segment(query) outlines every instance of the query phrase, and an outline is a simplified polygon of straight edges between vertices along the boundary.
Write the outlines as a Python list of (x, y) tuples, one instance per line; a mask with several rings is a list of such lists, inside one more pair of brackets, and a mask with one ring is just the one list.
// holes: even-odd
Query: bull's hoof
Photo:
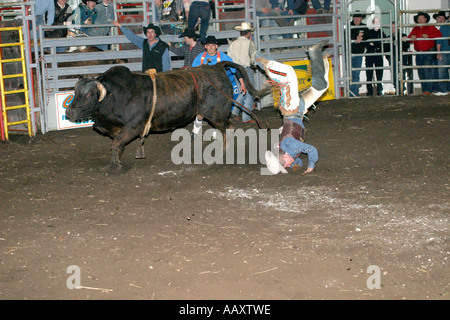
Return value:
[(102, 173), (109, 174), (121, 173), (125, 171), (126, 171), (123, 165), (121, 164), (111, 164), (105, 167), (99, 169)]
[(146, 158), (145, 153), (145, 151), (140, 148), (139, 148), (136, 150), (135, 159), (144, 159)]

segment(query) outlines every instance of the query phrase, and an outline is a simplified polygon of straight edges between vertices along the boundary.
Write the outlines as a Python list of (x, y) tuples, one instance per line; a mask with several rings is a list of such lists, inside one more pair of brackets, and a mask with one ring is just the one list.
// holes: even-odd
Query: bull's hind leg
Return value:
[(142, 137), (140, 139), (140, 145), (137, 147), (136, 152), (135, 158), (138, 159), (145, 159), (145, 152), (144, 147), (145, 139), (146, 138)]
[(216, 129), (220, 130), (223, 138), (223, 147), (225, 151), (226, 145), (226, 130), (229, 126), (229, 122), (228, 119), (222, 119), (218, 121), (211, 121), (210, 119), (210, 122), (213, 126)]

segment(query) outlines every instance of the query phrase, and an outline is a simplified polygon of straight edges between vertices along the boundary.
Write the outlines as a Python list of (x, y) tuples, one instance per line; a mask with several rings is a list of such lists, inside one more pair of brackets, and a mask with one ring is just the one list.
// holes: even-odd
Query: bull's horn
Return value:
[(100, 102), (104, 99), (107, 93), (106, 89), (103, 85), (102, 83), (98, 82), (97, 83), (97, 88), (98, 88), (100, 92), (100, 96), (98, 100)]

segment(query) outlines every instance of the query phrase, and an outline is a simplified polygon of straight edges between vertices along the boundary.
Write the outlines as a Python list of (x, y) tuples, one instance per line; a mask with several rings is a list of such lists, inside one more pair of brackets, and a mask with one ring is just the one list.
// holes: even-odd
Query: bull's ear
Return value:
[(101, 102), (105, 97), (107, 93), (106, 88), (101, 83), (97, 81), (97, 88), (99, 89), (100, 93), (100, 95), (98, 101)]

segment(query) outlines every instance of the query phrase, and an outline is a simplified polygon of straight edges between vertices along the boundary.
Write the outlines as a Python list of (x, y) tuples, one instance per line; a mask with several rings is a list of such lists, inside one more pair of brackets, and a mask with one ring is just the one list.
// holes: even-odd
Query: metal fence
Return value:
[[(353, 97), (356, 95), (349, 90), (352, 85), (356, 85), (364, 89), (364, 86), (371, 85), (381, 85), (392, 84), (394, 91), (387, 93), (401, 95), (414, 94), (414, 88), (421, 89), (417, 84), (428, 83), (433, 83), (433, 91), (437, 91), (436, 84), (440, 82), (449, 82), (448, 75), (449, 64), (439, 64), (436, 58), (436, 54), (449, 54), (450, 51), (439, 51), (434, 50), (422, 52), (415, 51), (412, 44), (408, 50), (402, 50), (402, 45), (409, 46), (411, 39), (402, 37), (402, 33), (408, 37), (413, 27), (426, 25), (438, 27), (449, 23), (440, 24), (432, 21), (432, 20), (425, 24), (411, 23), (413, 16), (420, 12), (427, 12), (431, 15), (441, 10), (440, 8), (425, 10), (405, 10), (405, 1), (389, 1), (393, 4), (393, 9), (388, 11), (384, 10), (377, 11), (369, 10), (358, 12), (355, 10), (351, 10), (351, 5), (366, 1), (360, 0), (346, 0), (343, 7), (343, 19), (345, 22), (345, 35), (346, 69), (345, 82), (346, 84), (344, 97)], [(357, 54), (351, 52), (351, 45), (356, 42), (351, 37), (351, 30), (358, 28), (350, 24), (355, 14), (366, 14), (367, 18), (363, 22), (368, 28), (371, 19), (376, 16), (382, 17), (389, 22), (380, 25), (386, 36), (379, 39), (369, 39), (362, 43), (380, 42), (382, 50), (380, 53), (368, 53), (366, 52)], [(367, 61), (367, 57), (380, 55), (388, 59), (382, 67), (369, 67), (364, 63), (359, 67), (352, 66), (352, 58), (359, 57)], [(384, 71), (383, 78), (370, 81), (364, 80), (358, 80), (358, 76), (352, 78), (352, 74), (370, 71), (375, 71), (380, 69)], [(432, 64), (427, 66), (418, 66), (416, 60), (417, 56), (428, 54), (434, 55)], [(431, 69), (433, 76), (428, 79), (420, 79), (419, 75), (417, 71), (422, 68)], [(447, 79), (439, 77), (439, 70), (443, 71), (447, 70)], [(439, 37), (432, 40), (449, 40), (449, 37)], [(419, 38), (416, 40), (430, 40), (426, 38)], [(399, 36), (393, 37), (394, 31)], [(392, 23), (395, 31), (392, 30)], [(390, 78), (385, 78), (388, 74)], [(386, 49), (386, 44), (389, 49)]]

